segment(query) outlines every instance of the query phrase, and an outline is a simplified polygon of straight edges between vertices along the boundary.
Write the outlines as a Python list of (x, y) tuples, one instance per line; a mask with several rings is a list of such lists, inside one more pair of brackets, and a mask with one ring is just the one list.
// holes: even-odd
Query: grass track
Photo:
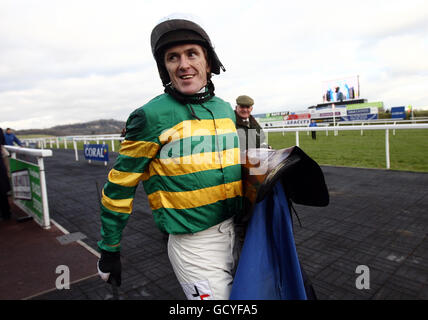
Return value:
[[(339, 131), (336, 137), (331, 130), (326, 137), (325, 132), (317, 132), (317, 140), (312, 140), (310, 133), (300, 132), (299, 137), (300, 147), (310, 156), (320, 164), (370, 168), (386, 168), (385, 141), (385, 130), (378, 130), (364, 131), (362, 137), (359, 130), (357, 131)], [(389, 133), (390, 149), (390, 161), (392, 170), (414, 171), (421, 172), (428, 172), (428, 130), (396, 130), (395, 136), (391, 129)], [(287, 132), (284, 137), (282, 133), (270, 133), (268, 136), (269, 143), (273, 148), (278, 149), (289, 147), (296, 144), (296, 136), (294, 132)]]

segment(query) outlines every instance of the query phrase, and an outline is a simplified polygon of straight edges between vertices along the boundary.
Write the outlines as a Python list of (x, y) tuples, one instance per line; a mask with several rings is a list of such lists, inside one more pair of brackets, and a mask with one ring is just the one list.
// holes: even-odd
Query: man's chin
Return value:
[(194, 86), (179, 86), (178, 91), (185, 95), (193, 95), (200, 91), (200, 88), (198, 88)]
[(206, 82), (200, 81), (196, 78), (192, 79), (186, 80), (179, 79), (176, 79), (173, 83), (173, 87), (181, 93), (185, 95), (193, 95), (199, 92), (200, 90), (206, 86)]

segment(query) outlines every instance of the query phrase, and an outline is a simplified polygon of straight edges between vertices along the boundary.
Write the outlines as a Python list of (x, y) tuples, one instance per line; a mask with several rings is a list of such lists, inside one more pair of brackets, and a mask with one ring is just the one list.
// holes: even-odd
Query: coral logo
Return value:
[(90, 160), (104, 161), (108, 161), (108, 146), (104, 144), (85, 144), (84, 147), (84, 153), (85, 159)]

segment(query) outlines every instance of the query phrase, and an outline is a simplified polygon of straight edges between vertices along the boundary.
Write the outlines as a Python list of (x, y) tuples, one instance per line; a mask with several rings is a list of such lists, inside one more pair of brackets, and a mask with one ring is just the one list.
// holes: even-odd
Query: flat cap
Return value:
[(254, 104), (254, 100), (250, 97), (246, 95), (241, 95), (236, 99), (236, 103), (239, 105), (244, 106), (252, 106)]

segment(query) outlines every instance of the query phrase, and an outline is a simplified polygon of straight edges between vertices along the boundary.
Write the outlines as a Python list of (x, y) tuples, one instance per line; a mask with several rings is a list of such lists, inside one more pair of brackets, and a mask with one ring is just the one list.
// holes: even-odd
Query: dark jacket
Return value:
[(4, 135), (2, 128), (0, 128), (0, 145), (5, 145), (6, 143)]
[[(241, 151), (246, 150), (250, 148), (264, 148), (268, 147), (266, 143), (266, 138), (262, 128), (251, 114), (248, 121), (244, 121), (244, 119), (238, 115), (235, 109), (236, 121), (236, 126), (240, 142), (240, 147)], [(253, 128), (255, 130), (249, 130)]]
[[(3, 161), (2, 156), (0, 151), (0, 194), (3, 195), (7, 194), (7, 192), (11, 190), (10, 184), (6, 167)], [(0, 127), (0, 144), (2, 147), (5, 143), (5, 141), (2, 129)]]
[(14, 144), (14, 142), (20, 146), (22, 146), (22, 142), (14, 135), (16, 134), (10, 133), (12, 134), (4, 133), (4, 136), (6, 143), (4, 144), (13, 146)]

